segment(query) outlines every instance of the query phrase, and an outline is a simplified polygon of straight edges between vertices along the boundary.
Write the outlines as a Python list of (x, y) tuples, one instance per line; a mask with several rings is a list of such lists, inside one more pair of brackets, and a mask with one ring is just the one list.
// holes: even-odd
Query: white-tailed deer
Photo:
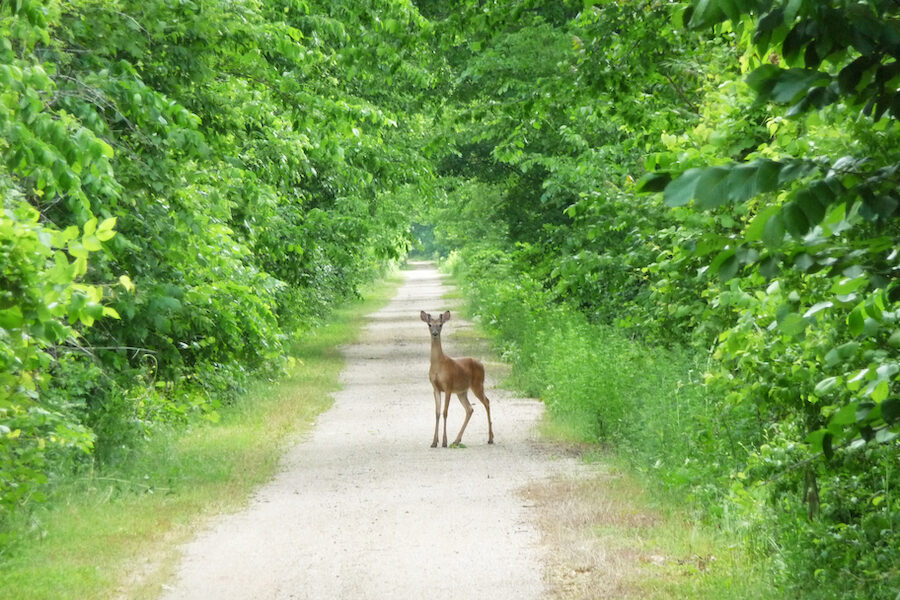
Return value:
[(455, 393), (466, 411), (465, 420), (453, 444), (455, 446), (460, 444), (464, 431), (474, 410), (467, 398), (467, 393), (470, 388), (486, 409), (489, 428), (488, 444), (493, 444), (493, 434), (490, 413), (490, 403), (484, 392), (484, 381), (485, 373), (483, 365), (473, 358), (464, 358), (456, 359), (446, 356), (442, 351), (440, 335), (443, 324), (450, 319), (450, 312), (446, 311), (436, 319), (422, 310), (419, 317), (428, 325), (431, 337), (431, 346), (429, 378), (433, 387), (435, 403), (435, 429), (432, 447), (438, 447), (438, 432), (441, 413), (441, 393), (445, 395), (443, 410), (444, 425), (442, 446), (447, 448), (447, 417), (451, 395)]

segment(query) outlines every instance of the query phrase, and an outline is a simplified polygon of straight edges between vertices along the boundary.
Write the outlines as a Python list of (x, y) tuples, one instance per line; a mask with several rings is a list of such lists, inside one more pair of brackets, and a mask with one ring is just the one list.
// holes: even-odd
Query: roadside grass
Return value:
[(366, 315), (391, 300), (401, 279), (395, 275), (363, 291), (363, 300), (352, 302), (336, 310), (328, 322), (300, 340), (291, 352), (296, 361), (288, 377), (277, 383), (258, 383), (241, 401), (221, 410), (221, 421), (216, 424), (197, 424), (188, 430), (161, 432), (141, 447), (133, 460), (116, 471), (90, 474), (58, 483), (49, 503), (30, 516), (29, 534), (20, 539), (0, 562), (0, 598), (22, 600), (112, 598), (155, 598), (174, 574), (178, 559), (178, 545), (188, 540), (209, 517), (246, 506), (252, 491), (275, 475), (286, 444), (311, 429), (317, 416), (332, 406), (331, 394), (339, 389), (338, 376), (345, 364), (337, 347), (354, 341)]
[(726, 598), (751, 600), (778, 597), (770, 582), (769, 570), (760, 558), (748, 554), (745, 544), (734, 533), (720, 531), (693, 518), (688, 508), (638, 479), (638, 475), (611, 452), (594, 445), (577, 442), (578, 431), (546, 416), (541, 426), (541, 437), (552, 453), (580, 457), (583, 464), (575, 473), (533, 483), (522, 494), (536, 509), (543, 543), (547, 551), (548, 561), (545, 577), (552, 600), (629, 599), (667, 600), (672, 599), (711, 600)]

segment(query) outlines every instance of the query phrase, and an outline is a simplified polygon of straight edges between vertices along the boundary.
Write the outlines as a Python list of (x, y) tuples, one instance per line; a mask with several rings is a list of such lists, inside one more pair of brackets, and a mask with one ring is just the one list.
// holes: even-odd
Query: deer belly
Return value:
[(470, 388), (470, 378), (466, 376), (451, 378), (447, 378), (438, 376), (431, 380), (435, 388), (442, 393), (462, 393), (466, 391)]

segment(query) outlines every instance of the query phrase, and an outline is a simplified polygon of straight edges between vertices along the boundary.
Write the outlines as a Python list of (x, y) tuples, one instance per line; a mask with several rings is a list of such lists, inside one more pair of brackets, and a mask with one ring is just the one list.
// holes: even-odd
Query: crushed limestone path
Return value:
[[(449, 289), (431, 263), (418, 263), (403, 272), (405, 282), (388, 306), (370, 315), (358, 341), (342, 350), (348, 360), (333, 408), (321, 416), (312, 433), (286, 453), (281, 474), (259, 490), (243, 512), (218, 517), (193, 541), (184, 546), (177, 576), (162, 595), (167, 600), (353, 599), (408, 600), (419, 598), (486, 598), (490, 600), (524, 600), (541, 598), (544, 591), (539, 534), (519, 489), (556, 471), (553, 461), (534, 444), (534, 427), (543, 409), (538, 401), (514, 397), (497, 387), (499, 365), (486, 363), (496, 444), (487, 446), (487, 424), (483, 408), (477, 401), (460, 449), (430, 448), (434, 424), (434, 403), (428, 376), (430, 343), (426, 325), (419, 320), (420, 309), (436, 314), (448, 307), (442, 297)], [(461, 345), (470, 326), (456, 311), (442, 333), (443, 348), (450, 356), (473, 355), (484, 361), (485, 346)], [(454, 439), (465, 413), (454, 396), (451, 404), (447, 436)]]

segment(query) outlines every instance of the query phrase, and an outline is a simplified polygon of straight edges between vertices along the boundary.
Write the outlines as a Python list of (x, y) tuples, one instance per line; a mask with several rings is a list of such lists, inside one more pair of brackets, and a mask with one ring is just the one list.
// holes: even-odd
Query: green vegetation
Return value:
[[(77, 0), (19, 0), (0, 4), (0, 283), (0, 532), (16, 514), (42, 501), (56, 476), (129, 460), (135, 445), (161, 427), (218, 419), (222, 408), (234, 402), (254, 378), (275, 378), (284, 372), (291, 340), (312, 328), (333, 304), (347, 298), (406, 250), (409, 205), (422, 181), (421, 124), (411, 108), (428, 78), (401, 55), (415, 56), (415, 35), (428, 25), (406, 4), (387, 6), (382, 16), (397, 19), (391, 28), (368, 16), (357, 3), (137, 1)], [(396, 53), (393, 75), (382, 74), (379, 53), (388, 46)], [(396, 23), (403, 22), (408, 40), (398, 40)], [(397, 85), (378, 92), (372, 79)]]
[(897, 104), (900, 12), (894, 2), (703, 0), (692, 2), (624, 2), (472, 3), (438, 22), (449, 66), (459, 74), (440, 117), (448, 150), (436, 164), (442, 190), (433, 209), (435, 229), (428, 249), (449, 255), (472, 306), (515, 367), (514, 382), (545, 400), (553, 415), (584, 439), (610, 445), (665, 488), (697, 507), (712, 524), (734, 531), (770, 570), (785, 598), (894, 598), (900, 586), (900, 475), (897, 468), (900, 403), (898, 182), (900, 135)]
[(198, 423), (188, 431), (168, 430), (135, 448), (131, 459), (101, 473), (85, 473), (59, 482), (45, 506), (30, 515), (30, 523), (20, 524), (20, 531), (27, 530), (0, 564), (0, 598), (90, 598), (111, 597), (125, 589), (129, 598), (156, 597), (160, 585), (172, 575), (179, 543), (190, 538), (203, 516), (240, 508), (255, 487), (268, 480), (275, 473), (287, 439), (310, 429), (317, 415), (331, 405), (330, 394), (338, 389), (338, 377), (344, 362), (336, 347), (351, 342), (362, 327), (362, 317), (388, 301), (397, 289), (394, 281), (364, 290), (365, 302), (356, 301), (337, 309), (333, 317), (292, 345), (290, 374), (278, 384), (258, 383), (231, 406), (223, 409), (219, 423)]
[(900, 585), (900, 283), (900, 91), (900, 10), (892, 0), (460, 0), (236, 0), (18, 0), (0, 4), (0, 530), (0, 552), (9, 553), (26, 524), (41, 520), (41, 502), (72, 477), (112, 476), (142, 452), (144, 441), (239, 411), (243, 391), (257, 379), (276, 379), (288, 369), (288, 349), (330, 310), (419, 240), (421, 251), (448, 257), (477, 313), (514, 366), (517, 384), (545, 399), (553, 415), (585, 440), (611, 445), (657, 484), (696, 506), (712, 526), (729, 528), (771, 570), (776, 589), (790, 598), (895, 598)]

